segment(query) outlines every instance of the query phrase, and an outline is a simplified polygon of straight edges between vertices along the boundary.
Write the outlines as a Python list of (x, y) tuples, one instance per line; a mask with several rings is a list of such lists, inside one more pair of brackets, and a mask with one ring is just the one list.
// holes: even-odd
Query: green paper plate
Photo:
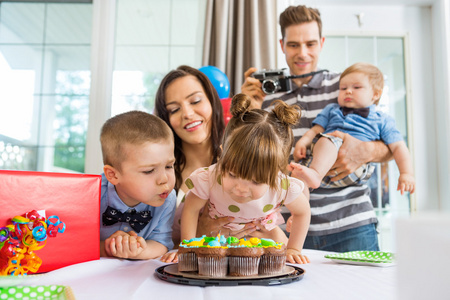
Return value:
[(394, 258), (394, 254), (389, 252), (373, 251), (354, 251), (350, 252), (324, 255), (325, 257), (339, 263), (353, 264), (360, 265), (367, 265), (383, 267), (392, 266), (395, 264)]
[(49, 286), (23, 286), (1, 287), (0, 290), (0, 299), (5, 300), (16, 300), (21, 299), (25, 300), (46, 299), (69, 300), (74, 300), (75, 298), (72, 291), (70, 287), (57, 285), (53, 285)]

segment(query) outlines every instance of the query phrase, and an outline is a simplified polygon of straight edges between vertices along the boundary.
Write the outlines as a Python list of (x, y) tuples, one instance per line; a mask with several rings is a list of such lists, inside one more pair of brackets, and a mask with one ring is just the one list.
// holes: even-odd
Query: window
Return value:
[(0, 169), (7, 169), (78, 172), (84, 172), (84, 153), (87, 127), (90, 84), (90, 48), (92, 13), (90, 4), (82, 3), (28, 3), (0, 2), (0, 106)]
[(154, 96), (161, 80), (169, 70), (176, 68), (180, 65), (185, 64), (195, 67), (201, 67), (206, 0), (174, 0), (170, 1), (150, 0), (118, 0), (117, 5), (117, 13), (115, 43), (115, 58), (112, 89), (112, 115), (135, 109), (153, 112), (154, 102)]
[[(154, 96), (161, 80), (166, 73), (182, 64), (201, 67), (206, 0), (123, 0), (96, 2), (97, 6), (84, 0), (79, 3), (36, 2), (0, 2), (0, 169), (7, 169), (70, 172), (85, 172), (85, 154), (88, 121), (98, 118), (90, 116), (91, 73), (91, 64), (110, 54), (114, 57), (108, 70), (112, 70), (112, 84), (106, 87), (111, 93), (101, 93), (106, 98), (94, 100), (111, 102), (111, 111), (106, 112), (109, 116), (135, 109), (153, 112)], [(101, 52), (98, 57), (91, 57), (91, 39), (94, 25), (100, 23), (115, 27), (114, 47), (106, 47), (100, 43)], [(115, 22), (102, 22), (105, 14), (94, 13), (94, 9), (103, 10), (102, 4), (114, 10)], [(97, 129), (92, 142), (99, 143)], [(109, 76), (100, 72), (97, 76)]]

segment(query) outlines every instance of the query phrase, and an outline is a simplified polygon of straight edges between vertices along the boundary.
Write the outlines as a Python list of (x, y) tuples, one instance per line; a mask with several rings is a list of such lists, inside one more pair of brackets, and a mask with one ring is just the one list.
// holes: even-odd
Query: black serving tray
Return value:
[(181, 272), (177, 272), (177, 264), (171, 264), (169, 265), (161, 266), (155, 270), (155, 274), (159, 279), (173, 283), (195, 286), (200, 286), (204, 287), (209, 286), (229, 286), (252, 285), (261, 286), (282, 285), (298, 281), (302, 279), (305, 273), (304, 269), (291, 265), (286, 265), (294, 270), (288, 274), (247, 278), (243, 277), (233, 277), (232, 280), (229, 276), (225, 278), (210, 278), (199, 276), (194, 276), (192, 275), (186, 276)]

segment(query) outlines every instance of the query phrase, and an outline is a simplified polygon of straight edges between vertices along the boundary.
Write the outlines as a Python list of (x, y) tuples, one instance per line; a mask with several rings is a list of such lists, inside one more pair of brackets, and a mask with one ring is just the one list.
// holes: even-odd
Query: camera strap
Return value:
[(328, 70), (324, 69), (322, 70), (321, 70), (305, 74), (300, 75), (296, 75), (286, 76), (287, 79), (302, 78), (304, 78), (316, 75), (316, 74), (324, 72), (328, 72)]

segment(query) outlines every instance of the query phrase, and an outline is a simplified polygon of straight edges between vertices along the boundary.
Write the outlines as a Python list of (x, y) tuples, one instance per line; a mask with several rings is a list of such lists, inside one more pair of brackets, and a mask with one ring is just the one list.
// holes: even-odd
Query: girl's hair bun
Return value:
[(231, 102), (230, 112), (233, 117), (238, 118), (248, 111), (249, 110), (251, 105), (251, 101), (250, 97), (246, 95), (241, 93), (236, 95), (232, 98), (232, 104)]
[(289, 105), (284, 102), (281, 100), (276, 100), (271, 104), (275, 106), (274, 107), (272, 111), (272, 112), (280, 122), (286, 126), (291, 126), (297, 124), (301, 116), (301, 111), (299, 106), (297, 105)]

